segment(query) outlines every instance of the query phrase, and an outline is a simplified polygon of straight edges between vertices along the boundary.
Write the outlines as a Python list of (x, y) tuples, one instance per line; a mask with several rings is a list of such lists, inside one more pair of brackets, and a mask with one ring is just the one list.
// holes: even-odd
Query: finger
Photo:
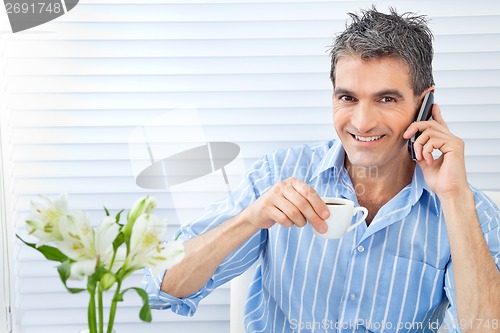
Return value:
[(262, 213), (267, 216), (276, 223), (286, 227), (292, 227), (294, 224), (288, 217), (277, 205), (273, 204), (271, 206), (267, 206), (265, 207), (263, 212)]
[(314, 211), (314, 213), (320, 217), (320, 218), (324, 219), (328, 218), (330, 214), (328, 209), (325, 203), (314, 189), (306, 183), (298, 179), (294, 178), (292, 180), (292, 185), (295, 189), (302, 197), (306, 199), (310, 206)]
[(300, 227), (304, 226), (307, 219), (315, 228), (324, 223), (321, 217), (318, 216), (318, 215), (311, 205), (310, 202), (300, 194), (290, 182), (287, 190), (283, 194), (286, 200), (292, 205), (294, 209), (282, 203), (283, 208), (287, 210), (284, 211), (291, 220)]
[(301, 227), (305, 226), (306, 222), (306, 218), (300, 210), (296, 206), (293, 202), (290, 202), (286, 197), (277, 198), (276, 205), (277, 209), (284, 213), (289, 221), (294, 225)]
[(428, 132), (425, 131), (420, 133), (419, 137), (415, 140), (413, 147), (414, 147), (415, 154), (417, 161), (418, 161), (422, 160), (423, 156), (423, 151), (424, 147), (429, 139), (430, 139), (430, 136)]
[(429, 153), (429, 147), (431, 150), (431, 155), (432, 153), (432, 149), (428, 143), (430, 139), (429, 135), (425, 135), (423, 132), (422, 135), (415, 141), (414, 146), (415, 153), (417, 160), (417, 161), (421, 161), (423, 158), (426, 162), (427, 161), (429, 160), (429, 156), (425, 155)]
[(444, 137), (438, 138), (440, 137), (434, 137), (430, 136), (432, 137), (427, 141), (423, 147), (422, 153), (427, 164), (430, 165), (434, 162), (434, 158), (433, 154), (434, 150), (438, 150), (443, 154), (444, 154), (449, 150), (445, 147), (448, 141), (450, 141), (449, 138)]
[(427, 143), (427, 144), (422, 147), (422, 151), (421, 155), (425, 162), (429, 165), (431, 165), (434, 161), (434, 159), (432, 153), (434, 149), (433, 150), (432, 145)]
[(307, 184), (297, 179), (292, 179), (292, 185), (295, 191), (289, 192), (290, 200), (300, 211), (311, 224), (314, 229), (321, 233), (326, 232), (327, 230), (326, 222), (324, 220), (329, 217), (330, 213), (326, 205), (314, 189)]
[(433, 106), (432, 113), (432, 117), (435, 121), (443, 126), (447, 129), (448, 129), (448, 127), (442, 116), (441, 110), (438, 104), (434, 104)]
[(422, 133), (427, 130), (433, 128), (437, 128), (439, 125), (435, 122), (432, 120), (428, 120), (430, 121), (425, 121), (413, 122), (407, 129), (403, 134), (404, 139), (409, 139), (418, 132)]
[(442, 115), (440, 108), (437, 104), (434, 104), (432, 111), (432, 119), (427, 121), (423, 121), (415, 122), (411, 123), (407, 130), (403, 134), (404, 139), (409, 139), (418, 132), (423, 132), (428, 129), (432, 128), (440, 130), (444, 132), (449, 132), (448, 127)]
[(431, 127), (431, 121), (421, 121), (417, 122), (412, 122), (403, 134), (403, 138), (405, 139), (409, 139), (413, 136), (418, 132), (422, 132)]
[[(417, 159), (418, 162), (423, 158), (429, 158), (422, 155), (424, 147), (427, 147), (429, 140), (433, 139), (437, 142), (449, 142), (451, 134), (447, 128), (433, 120), (428, 122), (427, 128), (420, 133), (419, 137), (415, 140), (414, 144), (414, 148)], [(435, 142), (432, 146), (436, 149), (440, 149), (437, 148)], [(442, 147), (442, 143), (437, 146)]]

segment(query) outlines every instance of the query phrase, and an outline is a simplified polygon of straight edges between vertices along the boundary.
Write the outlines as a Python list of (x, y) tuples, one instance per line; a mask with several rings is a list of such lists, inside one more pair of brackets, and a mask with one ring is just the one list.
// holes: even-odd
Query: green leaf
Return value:
[(106, 215), (106, 216), (110, 216), (110, 214), (107, 208), (105, 206), (102, 208), (104, 208)]
[(46, 259), (59, 262), (63, 262), (68, 260), (69, 258), (65, 255), (58, 249), (54, 247), (50, 246), (44, 245), (38, 247), (33, 243), (29, 243), (24, 240), (18, 235), (16, 233), (16, 237), (22, 241), (22, 242), (28, 246), (33, 248), (43, 254)]
[(151, 322), (152, 320), (151, 310), (149, 306), (148, 296), (145, 290), (142, 289), (137, 287), (131, 287), (126, 289), (120, 294), (121, 301), (122, 299), (123, 301), (123, 295), (129, 290), (135, 290), (140, 297), (142, 298), (143, 304), (140, 311), (139, 316), (141, 320), (147, 322)]
[(87, 284), (87, 288), (89, 292), (93, 292), (97, 289), (97, 285), (99, 281), (100, 281), (102, 277), (108, 270), (103, 267), (104, 266), (99, 265), (96, 269), (95, 271), (92, 275), (88, 276)]
[(68, 259), (60, 265), (58, 267), (58, 272), (61, 279), (66, 289), (71, 293), (79, 293), (86, 290), (87, 289), (81, 288), (71, 288), (67, 286), (67, 280), (69, 279), (71, 270), (71, 263), (70, 259)]
[(123, 208), (122, 210), (118, 212), (115, 218), (116, 222), (117, 223), (121, 226), (122, 226), (124, 225), (119, 223), (121, 217), (121, 213), (125, 210)]
[(124, 293), (120, 293), (116, 295), (115, 295), (113, 299), (113, 300), (117, 302), (121, 302), (124, 301), (123, 294)]
[(120, 232), (117, 236), (113, 242), (113, 247), (115, 253), (119, 247), (125, 242), (125, 236), (123, 232)]

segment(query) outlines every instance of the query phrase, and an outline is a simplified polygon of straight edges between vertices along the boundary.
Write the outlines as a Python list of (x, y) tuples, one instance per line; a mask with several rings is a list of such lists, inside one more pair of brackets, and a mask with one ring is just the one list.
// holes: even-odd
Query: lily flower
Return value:
[(58, 241), (62, 239), (58, 225), (59, 219), (67, 213), (67, 195), (62, 193), (59, 197), (51, 201), (47, 196), (39, 196), (38, 200), (31, 202), (31, 207), (33, 212), (26, 221), (29, 234), (30, 234), (38, 238), (37, 247), (50, 242)]
[(184, 252), (182, 243), (173, 241), (166, 244), (159, 241), (166, 229), (166, 220), (159, 220), (156, 216), (149, 214), (141, 214), (135, 222), (130, 242), (130, 252), (127, 258), (124, 266), (129, 270), (135, 270), (146, 267), (149, 267), (155, 270), (167, 269), (182, 260)]
[(130, 237), (134, 225), (138, 217), (144, 214), (149, 214), (155, 209), (156, 205), (156, 198), (146, 196), (145, 196), (135, 201), (127, 216), (127, 223), (124, 228), (123, 232), (126, 237)]
[[(180, 261), (184, 255), (184, 248), (181, 242), (162, 243), (160, 240), (166, 229), (166, 220), (161, 220), (151, 214), (156, 205), (156, 199), (145, 196), (137, 200), (127, 216), (127, 224), (119, 224), (121, 211), (114, 218), (107, 216), (103, 218), (96, 228), (92, 227), (88, 214), (82, 211), (68, 211), (67, 198), (64, 194), (52, 201), (44, 196), (32, 204), (33, 213), (26, 222), (29, 232), (38, 239), (38, 244), (28, 243), (18, 236), (27, 245), (38, 250), (48, 259), (60, 262), (58, 269), (62, 281), (71, 294), (86, 291), (90, 293), (88, 311), (88, 326), (90, 332), (97, 333), (97, 327), (103, 327), (104, 312), (103, 307), (103, 292), (116, 285), (115, 294), (112, 298), (109, 312), (108, 331), (112, 331), (118, 302), (122, 300), (125, 293), (130, 290), (135, 290), (144, 301), (140, 313), (140, 318), (145, 321), (152, 321), (146, 293), (138, 288), (121, 289), (123, 280), (137, 270), (147, 267), (157, 271), (167, 269)], [(87, 288), (69, 288), (66, 280), (83, 280), (87, 277)], [(45, 242), (54, 244), (41, 247)]]
[(95, 259), (91, 259), (80, 261), (75, 262), (71, 264), (70, 269), (70, 274), (69, 279), (72, 280), (77, 280), (81, 281), (82, 280), (86, 277), (91, 275), (95, 272), (96, 266), (96, 259), (94, 258)]
[(107, 266), (111, 264), (111, 260), (113, 256), (114, 251), (113, 246), (113, 242), (116, 238), (119, 233), (120, 229), (119, 225), (115, 221), (115, 217), (107, 216), (102, 219), (95, 231), (95, 253), (97, 257), (99, 263), (103, 263)]
[(62, 240), (56, 242), (62, 252), (67, 256), (75, 261), (79, 261), (91, 259), (96, 259), (96, 254), (94, 244), (94, 230), (91, 225), (88, 214), (82, 211), (71, 211), (59, 219), (59, 228), (62, 238)]

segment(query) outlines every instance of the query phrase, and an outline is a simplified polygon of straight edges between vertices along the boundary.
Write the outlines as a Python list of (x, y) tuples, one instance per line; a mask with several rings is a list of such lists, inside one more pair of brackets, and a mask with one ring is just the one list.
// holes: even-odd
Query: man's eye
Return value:
[(342, 95), (341, 97), (340, 95), (340, 100), (347, 102), (355, 101), (353, 100), (355, 99), (351, 96), (347, 95)]
[(387, 103), (390, 102), (395, 102), (395, 99), (391, 97), (385, 96), (387, 97), (383, 97), (381, 100), (381, 102)]

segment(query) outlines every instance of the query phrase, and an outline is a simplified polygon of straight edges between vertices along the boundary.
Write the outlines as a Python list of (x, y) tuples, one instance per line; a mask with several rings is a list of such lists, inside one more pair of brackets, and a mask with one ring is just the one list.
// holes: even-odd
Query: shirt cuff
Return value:
[(160, 274), (156, 275), (149, 269), (145, 269), (145, 272), (142, 284), (143, 284), (143, 289), (147, 292), (148, 296), (149, 306), (154, 309), (164, 310), (168, 309), (177, 314), (185, 316), (193, 316), (197, 309), (199, 303), (203, 297), (203, 292), (204, 288), (196, 293), (185, 298), (178, 298), (161, 291), (160, 287), (166, 270), (162, 271)]

